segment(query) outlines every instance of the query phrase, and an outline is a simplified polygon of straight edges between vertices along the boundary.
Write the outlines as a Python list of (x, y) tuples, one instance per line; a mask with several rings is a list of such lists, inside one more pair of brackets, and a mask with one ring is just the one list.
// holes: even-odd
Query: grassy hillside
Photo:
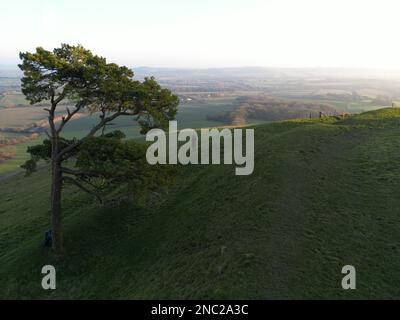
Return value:
[[(400, 109), (384, 109), (355, 116), (345, 120), (328, 119), (322, 122), (318, 120), (289, 121), (256, 126), (255, 169), (253, 175), (245, 177), (235, 176), (233, 165), (186, 167), (175, 188), (160, 206), (145, 210), (128, 204), (112, 209), (101, 209), (87, 196), (68, 189), (64, 200), (66, 255), (63, 261), (57, 261), (48, 250), (39, 246), (43, 232), (48, 228), (49, 178), (44, 171), (30, 177), (14, 177), (0, 184), (0, 298), (246, 298), (400, 298), (400, 165)], [(40, 288), (41, 266), (53, 263), (57, 269), (57, 290), (47, 293)], [(341, 290), (341, 268), (348, 263), (357, 268), (357, 291)]]

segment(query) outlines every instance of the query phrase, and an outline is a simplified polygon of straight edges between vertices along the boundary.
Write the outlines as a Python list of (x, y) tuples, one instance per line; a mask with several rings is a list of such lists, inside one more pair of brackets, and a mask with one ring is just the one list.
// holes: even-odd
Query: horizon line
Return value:
[[(124, 64), (119, 64), (119, 65), (128, 67), (132, 69), (167, 69), (174, 70), (172, 69), (183, 70), (206, 70), (239, 69), (268, 69), (291, 70), (316, 70), (320, 69), (331, 70), (341, 70), (374, 71), (395, 71), (400, 72), (400, 67), (395, 68), (381, 67), (359, 67), (337, 66), (269, 66), (253, 65), (231, 66), (190, 66), (186, 67), (180, 66), (155, 66), (143, 65), (135, 66)], [(13, 67), (19, 70), (18, 66), (19, 62), (15, 63), (0, 63), (0, 67)]]

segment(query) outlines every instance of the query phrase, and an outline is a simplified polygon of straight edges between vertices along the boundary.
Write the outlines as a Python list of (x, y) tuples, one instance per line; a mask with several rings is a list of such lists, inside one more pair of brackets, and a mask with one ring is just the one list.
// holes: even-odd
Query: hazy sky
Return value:
[(32, 50), (39, 45), (51, 50), (61, 43), (82, 44), (96, 53), (104, 56), (115, 62), (134, 66), (187, 67), (265, 66), (288, 67), (343, 67), (400, 68), (400, 0), (139, 0), (0, 0), (0, 65), (18, 61), (18, 52)]

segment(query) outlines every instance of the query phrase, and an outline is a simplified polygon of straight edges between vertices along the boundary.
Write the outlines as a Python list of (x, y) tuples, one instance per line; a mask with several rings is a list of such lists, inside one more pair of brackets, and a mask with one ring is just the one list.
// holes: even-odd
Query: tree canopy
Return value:
[[(46, 131), (47, 138), (42, 144), (28, 148), (31, 158), (23, 166), (29, 174), (36, 170), (38, 160), (51, 161), (52, 169), (52, 229), (54, 236), (53, 248), (62, 251), (61, 222), (61, 189), (66, 182), (72, 184), (102, 200), (102, 193), (125, 184), (137, 195), (169, 184), (171, 180), (171, 167), (153, 167), (147, 164), (145, 157), (145, 144), (124, 140), (125, 135), (121, 131), (107, 132), (107, 126), (120, 116), (130, 116), (139, 123), (143, 134), (153, 128), (166, 128), (170, 120), (175, 118), (179, 101), (177, 96), (173, 95), (170, 90), (161, 87), (153, 77), (146, 78), (142, 81), (135, 80), (133, 71), (127, 67), (107, 62), (105, 58), (98, 56), (81, 46), (62, 45), (51, 52), (40, 47), (33, 53), (20, 53), (21, 64), (19, 66), (23, 73), (21, 88), (26, 98), (31, 104), (44, 103), (50, 106), (44, 109), (48, 112), (49, 130)], [(98, 118), (98, 122), (93, 126), (87, 128), (87, 132), (84, 136), (67, 139), (62, 136), (63, 128), (79, 112)], [(64, 113), (60, 121), (56, 117), (56, 113)], [(62, 101), (64, 108), (59, 107)]]

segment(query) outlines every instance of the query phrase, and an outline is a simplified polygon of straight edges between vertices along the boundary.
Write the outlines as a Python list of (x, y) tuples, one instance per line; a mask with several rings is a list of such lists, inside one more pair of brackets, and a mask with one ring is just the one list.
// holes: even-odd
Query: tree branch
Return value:
[(102, 203), (103, 203), (103, 201), (101, 197), (95, 192), (87, 188), (82, 184), (78, 181), (77, 180), (70, 177), (63, 177), (63, 181), (74, 185), (78, 187), (82, 190), (96, 197), (99, 202)]
[(132, 113), (123, 111), (119, 111), (109, 116), (104, 118), (95, 126), (94, 126), (88, 134), (77, 142), (71, 145), (70, 145), (59, 152), (58, 157), (59, 158), (63, 157), (66, 154), (72, 151), (81, 145), (90, 138), (94, 136), (99, 130), (109, 122), (113, 121), (114, 120), (118, 117), (122, 115), (135, 115), (135, 113)]
[(45, 129), (44, 131), (46, 135), (50, 140), (51, 138), (51, 137), (48, 131)]
[(62, 130), (68, 121), (72, 119), (72, 117), (82, 109), (82, 104), (78, 104), (75, 106), (75, 110), (74, 110), (71, 112), (67, 107), (67, 116), (64, 116), (62, 119), (62, 121), (59, 127), (59, 128), (56, 130), (58, 135)]
[(90, 171), (80, 170), (74, 170), (69, 168), (63, 167), (61, 169), (63, 173), (64, 173), (77, 176), (85, 176), (98, 177), (104, 175), (100, 172), (94, 171), (88, 170)]
[(54, 120), (55, 110), (57, 105), (54, 100), (54, 94), (55, 94), (53, 89), (50, 90), (51, 100), (51, 109), (47, 109), (48, 113), (49, 111), (49, 116), (48, 118), (49, 124), (51, 131), (51, 135), (52, 137), (56, 137), (57, 136), (57, 132), (55, 126)]
[(65, 87), (62, 92), (58, 97), (58, 98), (53, 101), (56, 105), (64, 99), (66, 95), (66, 92)]

